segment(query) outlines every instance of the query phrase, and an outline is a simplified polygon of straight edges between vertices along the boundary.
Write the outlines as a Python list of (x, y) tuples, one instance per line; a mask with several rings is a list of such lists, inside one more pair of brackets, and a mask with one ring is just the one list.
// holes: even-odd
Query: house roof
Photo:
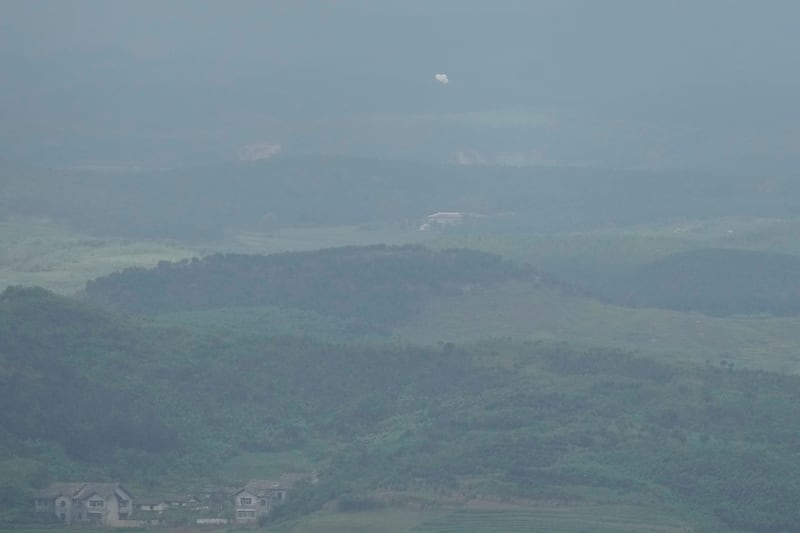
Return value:
[(147, 497), (137, 498), (136, 502), (135, 502), (137, 506), (144, 505), (151, 505), (168, 504), (165, 498), (153, 496), (149, 496)]
[(257, 497), (268, 495), (274, 490), (279, 490), (281, 487), (279, 481), (273, 480), (252, 480), (236, 493), (247, 492)]
[(115, 494), (130, 498), (130, 494), (119, 483), (113, 482), (53, 482), (48, 487), (36, 493), (36, 498), (55, 498), (62, 496), (77, 499), (85, 499), (90, 497), (96, 495), (105, 499), (109, 498)]
[(174, 495), (169, 495), (164, 498), (164, 501), (168, 503), (187, 503), (196, 502), (197, 500), (193, 495), (187, 494), (172, 494)]
[(73, 497), (86, 483), (74, 482), (53, 482), (47, 487), (36, 492), (35, 496), (38, 498), (56, 498), (60, 496)]
[(464, 216), (464, 213), (460, 212), (437, 212), (431, 214), (427, 216), (428, 219), (443, 218), (459, 218)]
[(270, 494), (272, 491), (281, 490), (291, 490), (299, 481), (311, 481), (315, 478), (313, 474), (297, 473), (283, 473), (278, 480), (251, 480), (241, 489), (235, 494), (238, 494), (245, 491), (258, 497)]
[(78, 499), (83, 499), (88, 498), (94, 495), (99, 496), (105, 499), (112, 497), (115, 493), (121, 496), (126, 496), (130, 497), (127, 491), (123, 489), (119, 483), (86, 483), (74, 497)]
[(235, 486), (210, 486), (197, 489), (194, 492), (199, 495), (209, 496), (222, 494), (227, 495), (233, 495), (241, 489)]

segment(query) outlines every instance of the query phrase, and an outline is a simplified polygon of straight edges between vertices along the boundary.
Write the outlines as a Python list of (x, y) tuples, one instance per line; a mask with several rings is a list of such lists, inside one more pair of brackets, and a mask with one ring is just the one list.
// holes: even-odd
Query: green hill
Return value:
[(468, 342), (486, 338), (505, 338), (568, 341), (576, 344), (609, 346), (641, 352), (668, 359), (681, 359), (702, 363), (710, 360), (716, 364), (722, 360), (750, 368), (792, 373), (800, 371), (797, 354), (800, 349), (800, 320), (796, 317), (766, 317), (754, 316), (714, 317), (699, 313), (651, 308), (638, 308), (616, 305), (579, 294), (566, 294), (562, 291), (513, 282), (469, 293), (430, 299), (422, 303), (415, 314), (392, 328), (394, 336), (407, 342), (434, 344), (438, 342)]
[(714, 316), (753, 315), (792, 316), (797, 315), (800, 292), (800, 253), (795, 236), (799, 227), (797, 218), (769, 219), (734, 217), (693, 221), (681, 220), (665, 225), (657, 224), (624, 228), (608, 228), (585, 232), (560, 233), (556, 235), (518, 234), (483, 235), (479, 234), (445, 235), (427, 245), (434, 247), (462, 247), (495, 253), (512, 260), (528, 262), (568, 283), (585, 289), (597, 297), (622, 306), (647, 307), (698, 312)]
[(69, 455), (77, 459), (104, 457), (121, 447), (153, 452), (175, 449), (179, 440), (175, 427), (168, 426), (157, 403), (158, 395), (139, 395), (141, 374), (132, 370), (138, 365), (151, 365), (150, 371), (155, 371), (164, 354), (162, 345), (178, 346), (179, 335), (167, 335), (137, 321), (110, 314), (103, 310), (70, 299), (57, 297), (41, 289), (8, 288), (0, 296), (0, 402), (4, 407), (0, 412), (0, 427), (7, 438), (20, 441), (33, 439), (57, 443)]
[[(290, 451), (307, 455), (322, 473), (323, 481), (277, 513), (275, 520), (302, 516), (334, 498), (354, 495), (369, 499), (376, 489), (413, 491), (422, 486), (443, 498), (449, 493), (493, 494), (497, 497), (604, 503), (670, 504), (684, 516), (716, 518), (732, 526), (758, 531), (791, 530), (800, 519), (794, 503), (800, 496), (797, 438), (800, 378), (714, 366), (677, 365), (618, 351), (575, 347), (562, 343), (494, 341), (424, 348), (399, 345), (328, 344), (294, 338), (226, 333), (204, 334), (159, 326), (35, 289), (7, 289), (0, 299), (0, 389), (4, 393), (0, 469), (27, 468), (24, 474), (4, 477), (4, 495), (71, 472), (143, 484), (219, 478), (228, 461), (244, 453)], [(75, 424), (57, 424), (61, 416)]]
[(753, 314), (796, 315), (800, 312), (800, 257), (786, 254), (729, 249), (698, 249), (671, 255), (638, 268), (632, 273), (628, 273), (613, 291), (612, 296), (617, 301), (632, 305), (696, 311), (716, 316)]
[(288, 307), (353, 318), (375, 325), (393, 322), (410, 316), (421, 298), (471, 290), (475, 286), (484, 286), (512, 280), (525, 280), (531, 283), (556, 285), (555, 281), (530, 267), (516, 265), (491, 254), (466, 250), (448, 250), (436, 252), (415, 245), (397, 246), (376, 245), (363, 247), (346, 247), (309, 252), (276, 254), (268, 256), (221, 254), (174, 263), (162, 262), (154, 269), (133, 268), (88, 282), (85, 293), (90, 300), (130, 311), (149, 314), (233, 307), (271, 306)]
[[(592, 345), (609, 346), (702, 362), (726, 360), (743, 366), (789, 372), (797, 372), (800, 343), (797, 318), (752, 316), (714, 317), (694, 311), (636, 307), (599, 299), (563, 283), (533, 267), (504, 260), (495, 255), (459, 249), (433, 251), (417, 246), (367, 246), (261, 256), (229, 254), (173, 263), (163, 262), (154, 269), (133, 268), (88, 283), (85, 294), (90, 300), (134, 312), (150, 314), (163, 322), (190, 327), (272, 335), (306, 335), (323, 340), (341, 340), (391, 338), (417, 343), (470, 342), (490, 337), (557, 340)], [(719, 256), (751, 258), (776, 257), (783, 260), (792, 256), (724, 251)], [(744, 282), (740, 287), (715, 293), (731, 300), (749, 289)], [(697, 289), (698, 307), (713, 290), (712, 283)], [(631, 274), (628, 288), (644, 282)], [(745, 268), (741, 265), (719, 268)]]

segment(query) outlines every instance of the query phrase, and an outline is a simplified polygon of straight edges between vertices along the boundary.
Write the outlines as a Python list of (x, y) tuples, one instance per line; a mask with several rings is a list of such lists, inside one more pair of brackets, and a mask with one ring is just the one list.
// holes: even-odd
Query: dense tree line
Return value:
[(800, 311), (800, 257), (788, 254), (761, 252), (731, 249), (698, 249), (671, 255), (638, 268), (631, 272), (625, 272), (606, 286), (596, 287), (613, 301), (626, 305), (657, 307), (687, 311), (696, 311), (715, 316), (766, 314), (780, 316), (797, 315)]
[(376, 246), (348, 247), (300, 253), (285, 253), (266, 256), (230, 254), (218, 254), (199, 259), (160, 263), (154, 269), (132, 268), (89, 282), (84, 293), (91, 300), (134, 312), (154, 314), (173, 311), (266, 305), (305, 309), (321, 313), (357, 318), (370, 324), (385, 324), (408, 317), (422, 298), (467, 290), (473, 287), (515, 280), (554, 284), (554, 280), (536, 271), (533, 267), (516, 265), (492, 254), (461, 249), (435, 252), (419, 246)]

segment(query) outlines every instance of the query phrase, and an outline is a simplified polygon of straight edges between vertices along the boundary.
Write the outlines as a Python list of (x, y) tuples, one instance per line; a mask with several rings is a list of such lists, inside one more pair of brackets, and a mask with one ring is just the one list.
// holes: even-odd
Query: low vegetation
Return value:
[(796, 317), (776, 317), (754, 316), (714, 317), (694, 312), (620, 306), (578, 294), (566, 294), (558, 290), (532, 286), (517, 282), (462, 294), (430, 299), (420, 305), (417, 314), (391, 328), (393, 336), (406, 342), (429, 344), (472, 341), (493, 337), (557, 341), (569, 340), (572, 344), (610, 346), (647, 354), (668, 360), (682, 359), (699, 363), (726, 361), (743, 367), (789, 373), (800, 372), (800, 319)]
[(162, 260), (176, 260), (204, 253), (202, 248), (173, 242), (139, 241), (117, 238), (105, 238), (69, 230), (51, 220), (26, 217), (8, 217), (0, 220), (0, 288), (12, 285), (37, 285), (64, 294), (71, 294), (83, 288), (87, 280), (131, 266), (152, 267)]

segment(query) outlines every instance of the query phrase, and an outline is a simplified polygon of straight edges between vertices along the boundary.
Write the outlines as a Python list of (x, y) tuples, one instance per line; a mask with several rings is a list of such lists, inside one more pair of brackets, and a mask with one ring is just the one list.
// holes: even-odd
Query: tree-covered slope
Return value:
[(614, 300), (624, 304), (696, 311), (715, 316), (762, 314), (785, 316), (800, 314), (800, 257), (787, 254), (730, 249), (697, 249), (670, 255), (638, 268), (615, 283), (609, 292)]
[(218, 254), (201, 259), (174, 263), (163, 262), (153, 269), (133, 268), (88, 282), (85, 293), (90, 300), (130, 311), (153, 314), (176, 311), (210, 309), (225, 307), (270, 305), (303, 309), (316, 312), (356, 318), (371, 324), (383, 324), (410, 316), (420, 298), (469, 290), (474, 286), (483, 286), (514, 280), (523, 280), (533, 283), (556, 283), (531, 267), (516, 265), (491, 254), (466, 250), (431, 251), (420, 246), (378, 246), (348, 247), (309, 252), (276, 254), (268, 256)]
[(90, 458), (123, 447), (155, 452), (172, 449), (178, 444), (177, 431), (165, 424), (155, 396), (139, 394), (136, 372), (130, 371), (138, 365), (152, 364), (163, 352), (159, 349), (160, 335), (153, 329), (72, 300), (57, 297), (41, 289), (9, 288), (0, 295), (0, 406), (0, 432), (13, 439), (39, 439), (56, 442), (75, 458)]
[[(614, 350), (582, 349), (559, 343), (495, 341), (424, 348), (395, 345), (335, 345), (294, 338), (235, 334), (202, 335), (158, 326), (34, 289), (9, 289), (0, 297), (3, 413), (0, 467), (29, 458), (39, 463), (39, 483), (57, 477), (66, 459), (88, 472), (122, 480), (213, 477), (225, 459), (247, 451), (301, 450), (313, 446), (324, 481), (275, 518), (307, 512), (336, 496), (365, 494), (385, 488), (412, 490), (421, 485), (448, 491), (474, 490), (499, 496), (591, 501), (600, 492), (617, 498), (651, 498), (719, 519), (732, 526), (755, 531), (793, 531), (800, 519), (795, 503), (800, 497), (798, 444), (800, 378), (714, 366), (675, 365)], [(64, 451), (64, 455), (36, 452), (32, 439)]]

